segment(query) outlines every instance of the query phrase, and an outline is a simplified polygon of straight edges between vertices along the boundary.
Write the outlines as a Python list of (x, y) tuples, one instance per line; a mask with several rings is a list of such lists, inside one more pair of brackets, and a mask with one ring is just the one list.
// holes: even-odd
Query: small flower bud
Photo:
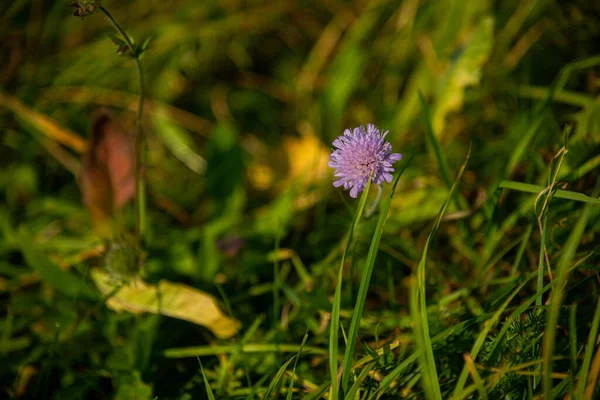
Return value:
[(72, 15), (82, 18), (84, 18), (89, 15), (94, 13), (98, 10), (101, 5), (101, 0), (80, 0), (76, 2), (69, 5), (75, 9)]
[(135, 238), (128, 234), (123, 233), (109, 244), (108, 250), (105, 256), (105, 266), (112, 279), (115, 283), (127, 283), (139, 273), (142, 261), (142, 255), (140, 250), (135, 242)]

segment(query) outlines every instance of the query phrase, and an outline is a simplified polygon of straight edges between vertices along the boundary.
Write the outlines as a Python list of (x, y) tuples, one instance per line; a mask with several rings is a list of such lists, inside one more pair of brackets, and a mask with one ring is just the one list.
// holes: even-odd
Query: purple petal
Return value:
[(373, 124), (367, 124), (366, 127), (361, 125), (352, 129), (346, 129), (343, 134), (333, 141), (333, 148), (328, 161), (328, 166), (334, 169), (334, 187), (341, 187), (350, 191), (350, 197), (355, 198), (364, 190), (370, 178), (376, 184), (381, 184), (385, 181), (389, 182), (393, 180), (392, 174), (394, 171), (393, 164), (402, 158), (402, 154), (396, 153), (391, 154), (392, 148), (391, 144), (384, 140), (389, 131), (385, 131), (382, 135), (380, 130)]

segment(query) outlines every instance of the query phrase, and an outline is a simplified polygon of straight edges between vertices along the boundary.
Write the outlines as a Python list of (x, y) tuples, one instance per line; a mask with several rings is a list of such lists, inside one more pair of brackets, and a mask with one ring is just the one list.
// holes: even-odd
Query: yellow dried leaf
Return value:
[[(239, 322), (225, 315), (217, 305), (216, 299), (212, 296), (189, 286), (162, 280), (156, 285), (148, 284), (139, 279), (122, 286), (117, 293), (110, 297), (106, 303), (108, 307), (118, 312), (125, 311), (136, 314), (145, 312), (164, 315), (188, 321), (205, 327), (212, 331), (218, 338), (229, 338), (235, 334), (239, 326)], [(118, 285), (113, 282), (108, 274), (96, 268), (91, 271), (91, 276), (99, 290), (105, 295), (112, 293)]]
[(248, 171), (248, 178), (255, 189), (266, 190), (273, 188), (282, 191), (288, 189), (292, 184), (301, 189), (310, 185), (329, 179), (331, 171), (328, 167), (329, 149), (323, 144), (312, 130), (308, 130), (298, 137), (285, 136), (283, 143), (270, 153), (261, 154), (260, 159), (249, 166)]
[(329, 151), (315, 135), (304, 135), (300, 137), (285, 137), (283, 145), (284, 149), (289, 161), (289, 181), (297, 181), (299, 177), (304, 179), (304, 184), (313, 183), (325, 179), (329, 176), (328, 161), (329, 155)]
[(59, 143), (71, 148), (79, 153), (85, 152), (87, 148), (87, 142), (82, 138), (70, 130), (62, 126), (56, 121), (49, 117), (32, 109), (19, 100), (1, 91), (0, 92), (0, 106), (6, 107), (17, 115), (17, 116), (37, 129), (43, 134)]
[(299, 137), (286, 137), (283, 143), (283, 147), (288, 159), (289, 170), (287, 178), (283, 181), (283, 187), (288, 187), (294, 184), (299, 189), (294, 202), (294, 207), (300, 210), (310, 208), (319, 201), (323, 194), (323, 190), (310, 190), (308, 186), (320, 183), (330, 178), (331, 171), (328, 166), (329, 151), (315, 135), (306, 133)]

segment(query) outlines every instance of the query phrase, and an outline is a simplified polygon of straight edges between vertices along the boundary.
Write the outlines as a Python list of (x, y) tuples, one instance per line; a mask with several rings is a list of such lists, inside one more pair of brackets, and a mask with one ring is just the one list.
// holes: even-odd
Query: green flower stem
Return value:
[(376, 186), (378, 190), (377, 192), (377, 196), (373, 202), (367, 210), (364, 217), (368, 218), (374, 213), (381, 200), (383, 191), (382, 186), (381, 184), (376, 185)]
[(136, 66), (138, 76), (139, 88), (139, 98), (135, 137), (134, 141), (135, 175), (136, 190), (135, 193), (136, 227), (135, 234), (138, 247), (141, 243), (141, 238), (144, 228), (144, 207), (143, 203), (144, 182), (141, 173), (141, 162), (143, 138), (143, 133), (141, 124), (144, 104), (144, 81), (142, 65), (136, 50), (129, 37), (108, 11), (103, 6), (99, 6), (100, 11), (106, 16), (113, 26), (119, 33), (127, 45)]
[(352, 243), (356, 228), (365, 208), (366, 202), (371, 184), (372, 173), (360, 198), (358, 206), (353, 218), (348, 234), (338, 273), (333, 303), (332, 308), (330, 330), (329, 357), (331, 384), (329, 400), (340, 400), (339, 389), (338, 360), (338, 347), (340, 323), (341, 295), (342, 282), (344, 265)]

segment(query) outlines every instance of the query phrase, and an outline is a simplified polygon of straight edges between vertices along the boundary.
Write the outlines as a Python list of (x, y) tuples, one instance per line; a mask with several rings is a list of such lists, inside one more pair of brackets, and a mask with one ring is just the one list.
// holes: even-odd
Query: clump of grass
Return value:
[[(322, 3), (178, 1), (176, 9), (160, 2), (79, 1), (73, 11), (85, 21), (69, 16), (68, 3), (25, 0), (0, 4), (0, 52), (4, 61), (0, 73), (0, 318), (0, 388), (13, 398), (340, 399), (596, 399), (600, 392), (598, 246), (600, 219), (597, 96), (596, 4), (588, 2), (435, 2), (401, 1)], [(137, 197), (134, 210), (123, 209), (118, 225), (136, 232), (132, 253), (112, 253), (82, 203), (78, 176), (89, 142), (83, 135), (97, 108), (109, 107), (122, 125), (135, 133)], [(369, 185), (358, 201), (333, 188), (327, 161), (329, 145), (344, 129), (374, 121), (393, 132), (387, 139), (410, 160), (402, 162), (376, 207), (368, 207), (374, 196)], [(134, 298), (100, 294), (92, 278), (117, 255), (119, 271), (136, 271), (142, 245), (145, 283), (129, 289), (155, 288)], [(202, 325), (182, 311), (191, 305), (173, 302), (184, 291), (211, 304), (193, 311), (204, 317), (214, 308), (220, 317)], [(116, 21), (154, 42), (134, 40)], [(166, 283), (174, 296), (160, 297)], [(112, 22), (117, 34), (106, 40)]]

